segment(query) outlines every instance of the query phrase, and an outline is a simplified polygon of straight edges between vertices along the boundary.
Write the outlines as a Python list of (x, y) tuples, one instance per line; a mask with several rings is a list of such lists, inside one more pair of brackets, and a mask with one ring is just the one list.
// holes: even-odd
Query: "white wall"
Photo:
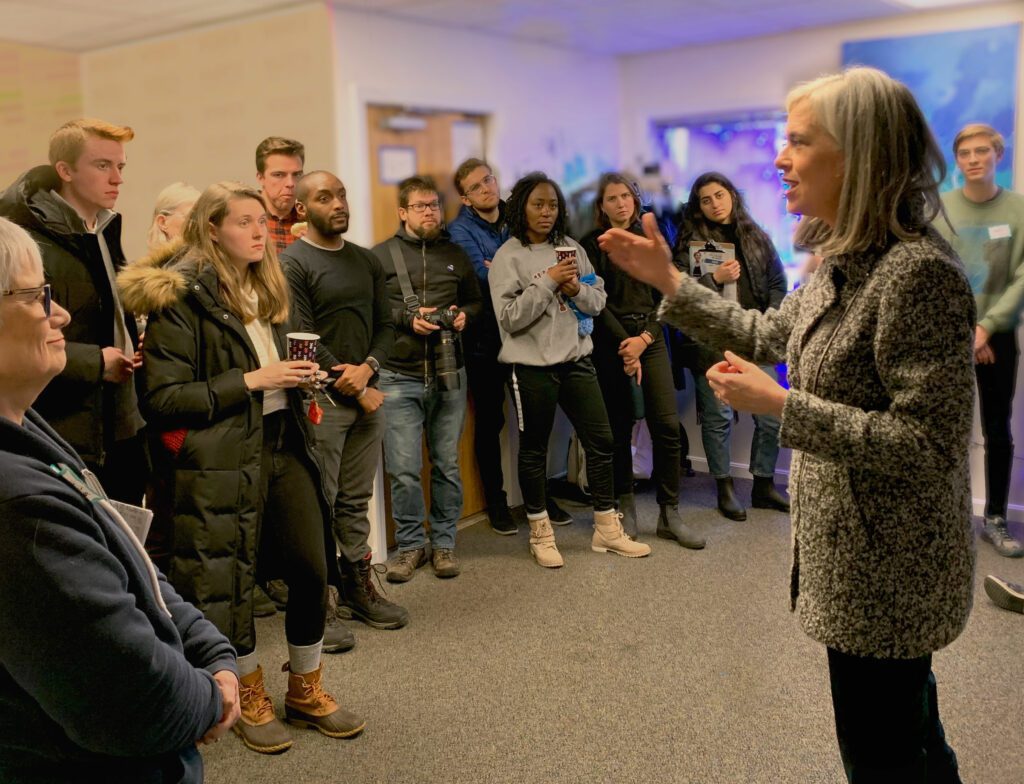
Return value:
[[(309, 168), (334, 168), (336, 159), (331, 86), (332, 51), (326, 8), (317, 2), (294, 8), (86, 53), (81, 56), (84, 113), (132, 126), (137, 136), (126, 148), (128, 159), (123, 190), (116, 209), (124, 214), (123, 243), (128, 259), (143, 255), (155, 197), (168, 184), (182, 179), (202, 190), (212, 182), (229, 179), (256, 185), (254, 155), (257, 144), (268, 135), (282, 135), (303, 141)], [(281, 47), (280, 41), (301, 42), (303, 70), (298, 71), (288, 63), (260, 54)]]
[[(370, 168), (366, 153), (366, 104), (388, 104), (431, 109), (451, 109), (490, 115), (487, 131), (487, 155), (499, 174), (506, 193), (519, 175), (540, 167), (558, 180), (567, 155), (582, 153), (592, 174), (617, 163), (619, 152), (619, 71), (614, 58), (589, 56), (561, 49), (462, 30), (404, 22), (377, 15), (332, 9), (337, 79), (336, 123), (340, 173), (351, 195), (369, 194)], [(371, 216), (355, 202), (350, 235), (355, 242), (367, 244), (372, 236)]]
[[(632, 167), (654, 158), (650, 133), (651, 121), (690, 116), (758, 109), (782, 109), (787, 91), (795, 84), (841, 68), (841, 43), (848, 41), (996, 26), (1024, 21), (1024, 3), (1002, 3), (989, 6), (925, 13), (824, 28), (815, 28), (782, 35), (666, 51), (622, 58), (621, 161)], [(1013, 428), (1017, 449), (1010, 498), (1012, 519), (1024, 520), (1024, 413), (1018, 400)], [(972, 485), (976, 513), (982, 513), (985, 494), (982, 436), (976, 419), (971, 448)], [(696, 468), (706, 470), (691, 397), (680, 396), (688, 432)], [(751, 427), (750, 418), (744, 415), (733, 437), (733, 463), (747, 462)], [(1024, 124), (1024, 57), (1020, 58), (1018, 80), (1016, 139), (1020, 140)], [(1024, 189), (1024, 153), (1018, 152), (1014, 167), (1016, 190)], [(1018, 377), (1017, 390), (1024, 389), (1024, 367)], [(784, 449), (779, 469), (784, 470), (788, 456)]]
[[(622, 58), (621, 160), (629, 166), (652, 159), (649, 131), (652, 120), (756, 109), (782, 109), (787, 91), (797, 83), (841, 69), (841, 45), (847, 41), (951, 31), (1024, 22), (1024, 4), (1019, 2), (911, 15), (830, 27), (809, 29), (781, 35), (671, 50)], [(1021, 108), (1024, 97), (1024, 57), (1021, 58), (1017, 82), (1018, 97), (1017, 138), (1024, 127)], [(1024, 154), (1016, 156), (1015, 179), (1019, 189), (1024, 182)]]

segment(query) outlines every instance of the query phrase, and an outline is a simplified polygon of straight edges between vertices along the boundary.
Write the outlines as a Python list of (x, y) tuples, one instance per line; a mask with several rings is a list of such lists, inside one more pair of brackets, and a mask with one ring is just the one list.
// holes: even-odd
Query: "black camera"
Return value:
[(436, 379), (439, 387), (442, 391), (450, 391), (459, 390), (461, 386), (458, 371), (457, 343), (458, 337), (454, 326), (459, 310), (443, 309), (434, 312), (421, 315), (421, 319), (441, 328), (438, 334), (439, 341), (433, 348), (433, 356)]
[(445, 309), (430, 313), (424, 314), (420, 316), (421, 319), (433, 325), (439, 326), (444, 330), (455, 330), (455, 320), (459, 314), (458, 310)]

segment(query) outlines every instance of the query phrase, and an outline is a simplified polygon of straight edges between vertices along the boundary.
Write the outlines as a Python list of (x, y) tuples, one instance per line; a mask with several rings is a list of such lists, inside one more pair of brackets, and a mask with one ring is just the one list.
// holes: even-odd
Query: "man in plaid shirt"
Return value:
[(300, 142), (282, 137), (271, 136), (265, 139), (258, 146), (256, 152), (257, 179), (265, 199), (268, 212), (267, 223), (270, 235), (279, 254), (297, 238), (291, 231), (292, 226), (299, 221), (295, 206), (295, 191), (297, 182), (303, 175), (305, 149)]

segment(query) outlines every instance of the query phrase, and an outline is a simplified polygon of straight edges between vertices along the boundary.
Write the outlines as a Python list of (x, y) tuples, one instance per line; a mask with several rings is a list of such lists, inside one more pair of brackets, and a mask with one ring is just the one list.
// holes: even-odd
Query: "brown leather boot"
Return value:
[(272, 702), (265, 689), (262, 669), (258, 666), (256, 671), (240, 678), (240, 702), (241, 716), (232, 729), (242, 740), (245, 746), (260, 753), (273, 754), (285, 751), (293, 744), (287, 729), (276, 716)]
[(358, 735), (365, 728), (365, 721), (340, 707), (331, 695), (322, 688), (322, 665), (312, 672), (303, 674), (291, 672), (287, 662), (281, 670), (288, 673), (288, 688), (285, 700), (286, 717), (289, 722), (295, 725), (317, 730), (323, 734), (333, 738), (346, 738)]

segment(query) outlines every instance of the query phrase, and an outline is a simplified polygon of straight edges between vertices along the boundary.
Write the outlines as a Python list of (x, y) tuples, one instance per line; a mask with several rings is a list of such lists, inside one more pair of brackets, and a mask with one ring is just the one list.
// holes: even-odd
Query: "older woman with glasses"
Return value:
[(0, 616), (5, 620), (0, 645), (0, 779), (5, 782), (203, 781), (203, 768), (196, 744), (218, 740), (239, 717), (239, 690), (234, 653), (228, 641), (195, 608), (182, 600), (150, 562), (130, 521), (145, 514), (109, 499), (77, 454), (30, 408), (41, 391), (64, 367), (66, 360), (63, 332), (70, 314), (51, 299), (37, 246), (25, 231), (0, 217), (0, 520)]
[[(839, 750), (850, 782), (960, 782), (956, 757), (946, 742), (939, 715), (931, 655), (956, 639), (965, 626), (972, 601), (974, 554), (968, 462), (974, 391), (973, 349), (975, 303), (960, 261), (930, 224), (942, 210), (938, 191), (946, 166), (920, 109), (908, 88), (873, 68), (854, 68), (796, 87), (787, 98), (787, 145), (777, 156), (789, 212), (803, 215), (796, 241), (824, 257), (812, 279), (772, 310), (745, 310), (680, 274), (654, 224), (645, 225), (646, 238), (614, 229), (602, 236), (602, 247), (631, 274), (656, 286), (666, 297), (661, 316), (705, 344), (725, 349), (725, 359), (707, 371), (710, 385), (721, 400), (740, 410), (780, 417), (780, 443), (793, 449), (791, 601), (807, 634), (826, 645)], [(791, 388), (786, 390), (757, 366), (786, 360)]]

